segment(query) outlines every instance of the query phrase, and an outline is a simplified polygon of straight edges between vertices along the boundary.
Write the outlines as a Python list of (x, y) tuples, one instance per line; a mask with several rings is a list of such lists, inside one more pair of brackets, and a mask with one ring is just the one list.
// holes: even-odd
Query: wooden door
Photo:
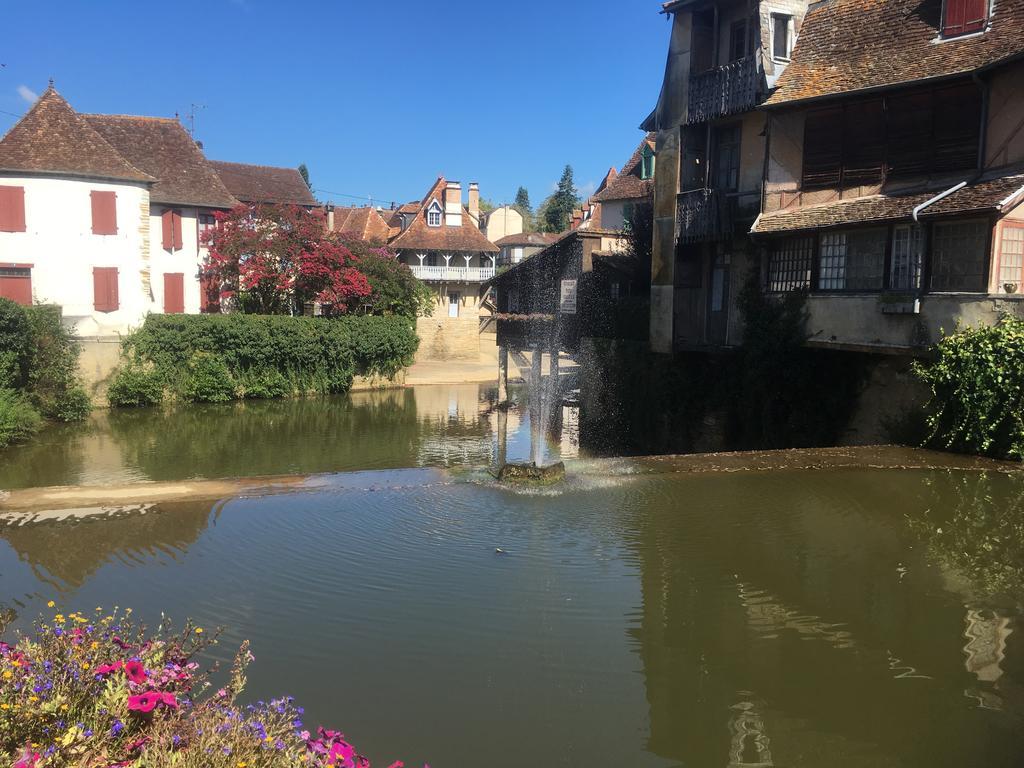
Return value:
[(722, 345), (727, 344), (729, 315), (730, 265), (730, 257), (726, 255), (717, 255), (712, 262), (708, 295), (708, 343), (714, 345)]
[(177, 314), (184, 313), (184, 273), (166, 273), (164, 276), (164, 312), (167, 314)]

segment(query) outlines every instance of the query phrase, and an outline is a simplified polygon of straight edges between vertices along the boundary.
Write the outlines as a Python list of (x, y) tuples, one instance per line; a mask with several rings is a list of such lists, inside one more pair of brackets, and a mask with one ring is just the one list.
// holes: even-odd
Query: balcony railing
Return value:
[(703, 188), (680, 194), (677, 201), (677, 229), (679, 243), (690, 243), (716, 241), (732, 234), (734, 202), (724, 193), (719, 190)]
[(698, 124), (721, 117), (747, 111), (757, 106), (760, 90), (759, 85), (760, 81), (756, 56), (751, 55), (705, 72), (691, 74), (689, 84), (688, 110), (686, 124)]
[(424, 281), (441, 282), (465, 282), (469, 283), (482, 282), (494, 277), (496, 270), (492, 267), (438, 266), (415, 265), (410, 265), (410, 269), (417, 278)]

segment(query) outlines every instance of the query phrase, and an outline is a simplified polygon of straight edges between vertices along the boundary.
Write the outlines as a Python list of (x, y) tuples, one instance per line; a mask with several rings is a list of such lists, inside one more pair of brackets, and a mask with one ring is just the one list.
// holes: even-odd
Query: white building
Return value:
[[(0, 141), (0, 295), (26, 304), (35, 302), (60, 304), (66, 322), (81, 336), (115, 336), (141, 324), (147, 313), (199, 313), (206, 304), (198, 275), (205, 253), (199, 242), (203, 231), (214, 224), (213, 214), (240, 204), (177, 119), (77, 113), (51, 86)], [(263, 169), (286, 175), (291, 169)], [(306, 189), (309, 204), (316, 204)]]

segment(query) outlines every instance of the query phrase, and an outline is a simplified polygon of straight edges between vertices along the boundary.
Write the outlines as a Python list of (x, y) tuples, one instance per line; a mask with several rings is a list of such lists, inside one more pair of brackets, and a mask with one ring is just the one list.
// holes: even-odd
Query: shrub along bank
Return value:
[(113, 406), (153, 405), (168, 397), (193, 402), (220, 402), (248, 398), (264, 399), (296, 395), (346, 393), (355, 375), (392, 375), (411, 364), (418, 344), (413, 321), (402, 316), (350, 316), (327, 318), (232, 314), (226, 315), (152, 315), (124, 342), (124, 362), (115, 373), (107, 395)]
[(1024, 320), (1006, 315), (995, 326), (960, 329), (938, 342), (935, 360), (915, 366), (916, 373), (931, 388), (931, 397), (927, 409), (930, 432), (928, 443), (934, 447), (998, 458), (1024, 459)]
[(62, 325), (60, 307), (48, 305), (25, 307), (0, 297), (0, 448), (31, 437), (41, 427), (44, 418), (67, 422), (83, 420), (90, 410), (89, 397), (77, 378), (79, 347), (72, 333)]

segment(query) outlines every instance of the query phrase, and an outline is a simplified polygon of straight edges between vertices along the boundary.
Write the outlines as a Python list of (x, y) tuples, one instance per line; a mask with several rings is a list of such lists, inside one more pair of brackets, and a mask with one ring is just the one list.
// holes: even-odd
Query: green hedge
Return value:
[(11, 444), (27, 440), (35, 434), (42, 426), (42, 417), (25, 396), (14, 390), (7, 388), (0, 388), (0, 448), (4, 448)]
[(153, 378), (174, 397), (195, 402), (219, 402), (243, 398), (268, 398), (299, 394), (347, 392), (355, 375), (392, 375), (411, 364), (418, 342), (412, 320), (397, 316), (352, 316), (337, 318), (292, 317), (234, 314), (230, 315), (149, 315), (142, 327), (127, 338), (124, 347), (126, 361), (114, 379), (118, 385), (111, 399), (111, 405), (140, 405), (155, 402)]

